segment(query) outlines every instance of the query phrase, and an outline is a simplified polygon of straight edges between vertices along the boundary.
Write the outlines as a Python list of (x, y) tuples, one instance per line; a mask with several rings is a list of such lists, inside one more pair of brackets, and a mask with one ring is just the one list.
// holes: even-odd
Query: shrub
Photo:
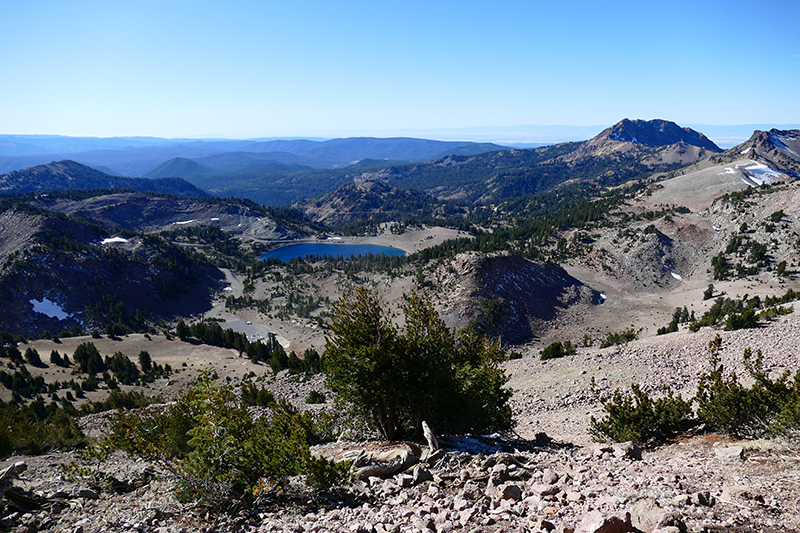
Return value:
[(249, 406), (258, 406), (267, 407), (275, 404), (275, 399), (273, 394), (264, 387), (259, 388), (251, 382), (243, 383), (241, 390), (241, 400), (244, 405)]
[(718, 359), (719, 343), (710, 348), (710, 363), (712, 370), (701, 376), (695, 399), (698, 404), (697, 416), (712, 430), (720, 431), (737, 437), (752, 438), (773, 434), (790, 434), (800, 429), (800, 419), (796, 419), (800, 396), (800, 370), (791, 381), (788, 371), (773, 381), (763, 369), (763, 356), (759, 349), (754, 357), (750, 348), (745, 349), (743, 355), (746, 370), (754, 382), (750, 387), (745, 387), (734, 373), (725, 376), (724, 370)]
[(604, 348), (616, 345), (624, 344), (638, 338), (638, 333), (632, 328), (619, 332), (609, 332), (604, 340), (600, 343), (600, 348)]
[(0, 457), (4, 458), (14, 454), (39, 454), (54, 450), (62, 450), (79, 448), (87, 445), (87, 440), (72, 416), (63, 409), (52, 403), (47, 405), (39, 398), (28, 406), (6, 405), (0, 406)]
[(25, 352), (24, 356), (28, 363), (36, 367), (43, 366), (43, 364), (40, 355), (36, 349), (32, 347), (28, 347)]
[(725, 330), (728, 331), (742, 329), (750, 329), (758, 327), (758, 317), (757, 317), (754, 309), (746, 309), (741, 314), (733, 313), (729, 315), (726, 321)]
[(181, 394), (175, 403), (163, 411), (147, 410), (117, 414), (112, 423), (112, 435), (104, 445), (119, 448), (133, 455), (167, 462), (178, 473), (178, 496), (183, 500), (193, 500), (218, 509), (237, 507), (287, 488), (291, 477), (301, 475), (309, 485), (323, 491), (346, 481), (348, 464), (334, 465), (323, 459), (311, 457), (309, 445), (318, 442), (324, 432), (310, 416), (301, 414), (285, 402), (273, 405), (273, 416), (262, 416), (254, 420), (243, 401), (239, 400), (230, 386), (217, 384), (207, 375), (202, 377), (195, 388)]
[(125, 355), (118, 351), (112, 357), (106, 356), (105, 361), (105, 366), (114, 373), (114, 378), (121, 383), (129, 385), (134, 384), (139, 378), (140, 374), (139, 370), (131, 360)]
[[(132, 391), (124, 392), (118, 389), (111, 391), (108, 397), (105, 401), (91, 402), (82, 405), (79, 412), (83, 415), (92, 413), (96, 413), (118, 409), (135, 409), (148, 406), (157, 403), (163, 402), (163, 398), (159, 397), (151, 398), (146, 397), (142, 392), (136, 391)], [(66, 398), (71, 400), (71, 395), (68, 390)]]
[(706, 289), (703, 293), (703, 300), (707, 300), (712, 298), (713, 296), (714, 290), (714, 286), (713, 284), (709, 284)]
[(576, 354), (576, 349), (569, 340), (562, 344), (560, 341), (555, 341), (543, 349), (540, 354), (540, 359), (545, 360), (562, 357), (568, 355)]
[(77, 347), (74, 353), (73, 358), (78, 366), (81, 373), (95, 374), (107, 369), (101, 355), (93, 343), (89, 342), (84, 342)]
[(61, 356), (59, 352), (55, 350), (52, 350), (50, 356), (50, 363), (60, 367), (66, 366), (64, 361)]
[(446, 327), (430, 301), (414, 294), (404, 308), (405, 330), (401, 332), (392, 323), (375, 289), (356, 288), (346, 294), (333, 305), (330, 333), (322, 360), (328, 387), (337, 394), (338, 401), (349, 406), (351, 414), (365, 418), (386, 438), (392, 440), (410, 430), (418, 429), (424, 419), (441, 433), (456, 433), (506, 431), (513, 427), (512, 413), (508, 401), (512, 393), (504, 387), (507, 379), (499, 364), (507, 358), (498, 342), (479, 336), (471, 329), (457, 335)]
[(636, 384), (632, 384), (630, 394), (623, 394), (618, 388), (614, 393), (613, 399), (602, 406), (606, 413), (604, 418), (598, 421), (592, 416), (590, 423), (590, 433), (596, 441), (612, 440), (618, 442), (631, 441), (646, 446), (651, 446), (662, 443), (689, 427), (692, 413), (691, 402), (683, 400), (680, 395), (674, 396), (670, 389), (666, 388), (664, 397), (653, 400)]
[(320, 404), (326, 402), (326, 398), (324, 394), (316, 390), (311, 390), (306, 399), (306, 404)]

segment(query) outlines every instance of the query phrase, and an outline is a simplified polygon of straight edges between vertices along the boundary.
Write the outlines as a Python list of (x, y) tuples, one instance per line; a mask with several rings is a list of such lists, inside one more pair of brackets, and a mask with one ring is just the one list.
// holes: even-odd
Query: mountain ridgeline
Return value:
[(605, 137), (611, 140), (626, 142), (652, 147), (659, 147), (682, 143), (702, 148), (714, 152), (722, 152), (720, 148), (703, 134), (686, 127), (681, 127), (673, 122), (658, 119), (649, 121), (625, 119), (600, 133), (599, 138)]
[(88, 166), (68, 160), (63, 160), (16, 171), (0, 176), (0, 194), (44, 193), (58, 191), (105, 189), (126, 189), (196, 198), (208, 197), (208, 194), (181, 178), (172, 177), (153, 180), (144, 178), (132, 178), (112, 176)]

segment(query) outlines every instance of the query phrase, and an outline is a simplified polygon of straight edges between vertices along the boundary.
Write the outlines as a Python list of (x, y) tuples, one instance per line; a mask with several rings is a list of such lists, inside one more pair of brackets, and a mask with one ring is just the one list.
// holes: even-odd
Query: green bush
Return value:
[(719, 343), (711, 348), (710, 362), (712, 370), (701, 376), (695, 399), (698, 404), (697, 414), (710, 430), (720, 431), (737, 437), (752, 438), (775, 434), (790, 434), (800, 429), (800, 421), (797, 417), (800, 403), (800, 371), (791, 379), (788, 371), (773, 381), (763, 369), (763, 356), (759, 349), (754, 357), (750, 348), (745, 349), (743, 356), (746, 370), (754, 383), (749, 387), (744, 386), (739, 380), (735, 373), (726, 375), (718, 359)]
[(714, 286), (713, 284), (709, 284), (706, 289), (703, 293), (703, 300), (707, 300), (712, 298), (713, 296), (714, 290)]
[(320, 404), (326, 402), (326, 396), (322, 393), (316, 390), (311, 390), (306, 399), (306, 404)]
[(405, 330), (401, 331), (392, 323), (384, 305), (375, 289), (358, 288), (347, 293), (333, 305), (330, 333), (327, 339), (323, 362), (327, 385), (337, 396), (337, 400), (349, 407), (351, 414), (365, 418), (386, 438), (392, 440), (409, 431), (418, 430), (425, 419), (439, 433), (476, 433), (509, 431), (513, 426), (512, 412), (508, 402), (512, 392), (503, 387), (508, 379), (499, 365), (507, 357), (498, 342), (476, 334), (472, 329), (456, 334), (447, 328), (429, 300), (413, 294), (404, 308)]
[(663, 443), (689, 427), (692, 413), (691, 402), (683, 400), (680, 395), (674, 396), (669, 388), (665, 389), (666, 396), (653, 400), (636, 384), (632, 384), (630, 394), (624, 394), (617, 388), (611, 401), (603, 404), (605, 415), (600, 421), (591, 416), (590, 433), (597, 442), (609, 440), (619, 442), (631, 441), (646, 446), (651, 446)]
[(9, 405), (0, 406), (0, 457), (5, 458), (14, 454), (39, 454), (54, 450), (63, 450), (79, 448), (87, 445), (87, 439), (78, 426), (74, 418), (64, 409), (52, 403), (45, 405), (41, 397), (27, 406)]
[(569, 340), (562, 344), (560, 341), (555, 341), (543, 349), (540, 354), (540, 360), (547, 360), (562, 357), (568, 355), (576, 354), (576, 349)]
[(28, 363), (36, 367), (44, 366), (43, 365), (40, 355), (36, 349), (32, 347), (28, 347), (25, 352), (24, 356)]
[(253, 382), (247, 382), (242, 385), (240, 394), (242, 403), (247, 406), (258, 406), (267, 407), (275, 404), (275, 399), (272, 393), (264, 387), (259, 388)]
[(160, 460), (172, 465), (179, 477), (177, 493), (180, 499), (197, 501), (217, 509), (234, 508), (274, 494), (277, 490), (287, 489), (290, 477), (301, 475), (310, 486), (320, 490), (327, 490), (346, 481), (349, 464), (334, 465), (323, 459), (312, 457), (309, 446), (329, 436), (325, 428), (306, 414), (302, 414), (285, 402), (273, 404), (273, 414), (255, 419), (248, 413), (247, 406), (234, 392), (230, 386), (216, 384), (209, 376), (204, 376), (193, 389), (183, 394), (167, 409), (120, 413), (112, 421), (112, 435), (104, 445), (119, 448), (139, 457)]
[(600, 348), (604, 348), (616, 345), (624, 344), (638, 338), (638, 333), (632, 328), (619, 332), (609, 332), (604, 340), (600, 343)]
[[(113, 389), (106, 400), (97, 402), (91, 402), (84, 404), (80, 407), (80, 413), (83, 414), (97, 413), (117, 409), (135, 409), (149, 406), (155, 403), (163, 402), (163, 398), (159, 397), (151, 398), (145, 396), (142, 392), (136, 391), (131, 391), (125, 392), (118, 389)], [(67, 398), (71, 396), (68, 391)]]

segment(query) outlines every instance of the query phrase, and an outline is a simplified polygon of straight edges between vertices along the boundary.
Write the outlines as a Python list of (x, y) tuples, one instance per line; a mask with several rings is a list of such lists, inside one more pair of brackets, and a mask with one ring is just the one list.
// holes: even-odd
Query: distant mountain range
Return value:
[[(402, 198), (404, 204), (431, 207), (430, 201), (462, 204), (481, 204), (538, 193), (565, 183), (595, 182), (602, 185), (620, 183), (647, 173), (664, 171), (695, 162), (731, 160), (752, 145), (752, 153), (792, 176), (800, 173), (796, 160), (796, 130), (756, 131), (749, 142), (725, 152), (701, 132), (664, 120), (623, 120), (585, 141), (562, 143), (525, 150), (505, 149), (499, 145), (403, 138), (356, 138), (319, 141), (300, 139), (290, 140), (198, 141), (133, 138), (99, 140), (28, 136), (0, 136), (0, 153), (48, 148), (68, 150), (103, 148), (69, 156), (83, 161), (50, 162), (0, 176), (0, 192), (13, 193), (58, 190), (120, 188), (188, 196), (208, 195), (246, 198), (265, 205), (282, 206), (321, 197), (346, 186), (371, 181), (382, 182), (395, 188), (425, 192), (428, 198)], [(360, 187), (342, 192), (344, 198), (354, 199), (357, 193), (372, 195), (355, 202), (349, 215), (332, 215), (333, 206), (345, 207), (342, 198), (329, 197), (322, 203), (333, 202), (314, 211), (313, 200), (302, 204), (314, 219), (343, 222), (352, 219), (355, 213), (377, 212), (364, 205), (384, 204), (376, 210), (388, 216), (394, 211), (390, 203), (402, 200), (396, 192)], [(109, 168), (147, 168), (143, 178), (115, 177)], [(41, 156), (19, 155), (0, 159), (7, 161)], [(434, 212), (450, 212), (453, 207), (438, 205)], [(86, 158), (99, 161), (95, 168), (86, 167)]]
[[(0, 172), (8, 172), (57, 160), (68, 159), (88, 165), (114, 175), (131, 176), (142, 176), (171, 159), (184, 158), (195, 160), (226, 154), (222, 171), (231, 165), (242, 168), (254, 162), (276, 162), (288, 164), (299, 164), (314, 168), (333, 168), (351, 165), (365, 158), (394, 160), (408, 162), (423, 161), (451, 154), (472, 154), (505, 148), (491, 143), (452, 142), (406, 138), (354, 138), (317, 141), (304, 139), (294, 140), (199, 140), (144, 138), (74, 138), (54, 136), (28, 136), (0, 135)], [(213, 167), (215, 159), (199, 162)]]

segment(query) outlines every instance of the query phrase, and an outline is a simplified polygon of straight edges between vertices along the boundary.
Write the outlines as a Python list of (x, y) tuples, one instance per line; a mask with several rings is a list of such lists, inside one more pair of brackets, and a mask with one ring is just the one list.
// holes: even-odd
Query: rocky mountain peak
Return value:
[(765, 164), (789, 177), (797, 178), (800, 174), (800, 130), (784, 130), (772, 129), (768, 131), (756, 130), (748, 141), (728, 150), (723, 155), (722, 160), (729, 161), (744, 159), (751, 159)]
[(720, 148), (703, 134), (687, 127), (682, 127), (673, 122), (659, 119), (649, 120), (650, 121), (640, 119), (632, 120), (626, 118), (599, 134), (598, 138), (604, 137), (610, 140), (634, 143), (652, 147), (658, 147), (682, 143), (703, 148), (715, 152), (722, 152)]

